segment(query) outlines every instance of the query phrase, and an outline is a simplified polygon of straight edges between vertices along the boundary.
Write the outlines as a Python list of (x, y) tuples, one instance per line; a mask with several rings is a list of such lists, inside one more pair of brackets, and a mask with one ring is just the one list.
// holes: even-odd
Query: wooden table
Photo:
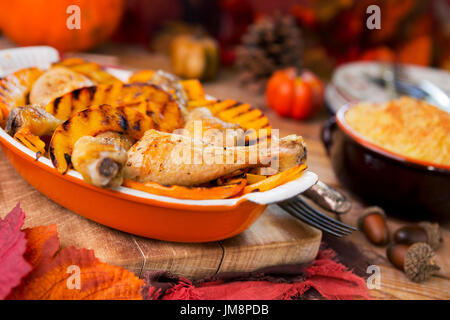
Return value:
[[(235, 74), (232, 70), (222, 71), (216, 81), (205, 84), (205, 88), (208, 93), (219, 98), (231, 98), (249, 103), (262, 109), (267, 114), (271, 121), (272, 127), (280, 129), (280, 136), (295, 133), (303, 136), (308, 146), (308, 162), (310, 170), (318, 174), (321, 180), (341, 190), (353, 200), (353, 209), (342, 217), (343, 221), (352, 225), (356, 225), (356, 221), (363, 207), (362, 204), (341, 188), (334, 175), (324, 149), (319, 139), (319, 133), (322, 124), (328, 116), (325, 111), (314, 119), (302, 122), (281, 118), (267, 108), (263, 95), (253, 94), (241, 88), (236, 82)], [(385, 248), (378, 248), (371, 245), (360, 232), (355, 232), (348, 238), (359, 246), (381, 269), (381, 288), (371, 290), (371, 295), (376, 299), (450, 299), (450, 221), (446, 221), (442, 226), (444, 238), (444, 244), (437, 253), (438, 263), (441, 267), (441, 271), (425, 283), (417, 284), (409, 281), (402, 272), (394, 268), (385, 257)], [(102, 63), (106, 58), (109, 63), (118, 64), (131, 68), (139, 69), (146, 68), (171, 70), (167, 58), (163, 56), (151, 55), (145, 50), (137, 48), (113, 46), (103, 46), (93, 53), (103, 56), (89, 56), (93, 60), (99, 59)], [(120, 252), (117, 252), (117, 264), (126, 266), (129, 255), (143, 249), (136, 243), (129, 242), (129, 247), (120, 246)], [(114, 243), (107, 243), (113, 239), (109, 237), (99, 239), (97, 235), (96, 241), (103, 241), (107, 244), (98, 248), (94, 242), (90, 246), (96, 249), (96, 253), (102, 255), (99, 251), (106, 246), (110, 249), (114, 249)], [(389, 216), (388, 223), (390, 229), (394, 230), (407, 222)], [(20, 200), (18, 199), (7, 199), (8, 195), (0, 191), (0, 207), (2, 215), (7, 208), (2, 203)], [(63, 245), (72, 244), (77, 245), (76, 239), (67, 239), (64, 235), (64, 230), (59, 230)], [(33, 202), (44, 201), (45, 196), (32, 194)], [(87, 229), (92, 234), (97, 233), (103, 226), (98, 225)], [(36, 221), (26, 221), (26, 225), (38, 225), (40, 218), (35, 218)], [(127, 236), (118, 232), (114, 236), (114, 241)], [(168, 250), (162, 242), (155, 250)], [(9, 46), (7, 42), (0, 40), (0, 47)], [(69, 215), (64, 215), (59, 219), (75, 219)], [(210, 250), (224, 250), (211, 244)], [(139, 270), (140, 266), (129, 266), (131, 270)], [(2, 168), (0, 170), (11, 170), (11, 168)], [(186, 249), (191, 245), (185, 244)], [(213, 260), (211, 266), (216, 265)], [(154, 256), (158, 253), (153, 252)]]

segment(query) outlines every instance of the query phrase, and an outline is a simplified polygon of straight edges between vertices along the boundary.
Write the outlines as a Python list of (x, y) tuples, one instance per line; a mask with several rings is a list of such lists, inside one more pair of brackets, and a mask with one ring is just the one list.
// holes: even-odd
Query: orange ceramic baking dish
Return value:
[[(216, 200), (184, 200), (155, 195), (124, 187), (120, 187), (114, 190), (104, 189), (85, 183), (79, 173), (73, 170), (64, 175), (57, 172), (48, 158), (40, 157), (37, 161), (34, 153), (7, 134), (4, 130), (0, 128), (0, 143), (9, 161), (23, 178), (39, 191), (57, 203), (74, 212), (99, 223), (119, 230), (146, 237), (163, 240), (181, 242), (204, 242), (220, 240), (239, 234), (251, 225), (262, 213), (268, 204), (288, 199), (306, 190), (317, 182), (317, 175), (306, 170), (300, 178), (266, 192), (259, 192), (247, 194), (239, 198)], [(115, 76), (126, 77), (128, 73), (124, 70), (116, 70)]]
[(254, 193), (235, 199), (213, 200), (183, 200), (149, 194), (137, 190), (121, 187), (115, 190), (102, 189), (86, 183), (82, 180), (81, 175), (73, 170), (64, 175), (58, 173), (51, 163), (49, 159), (42, 157), (36, 160), (33, 152), (9, 136), (4, 130), (0, 128), (0, 140), (2, 148), (10, 162), (23, 178), (45, 195), (59, 204), (87, 218), (110, 227), (138, 235), (163, 240), (183, 242), (204, 242), (224, 239), (239, 234), (251, 225), (260, 215), (264, 210), (267, 204), (284, 200), (294, 196), (306, 190), (317, 181), (317, 177), (314, 173), (307, 171), (298, 179), (263, 193)]

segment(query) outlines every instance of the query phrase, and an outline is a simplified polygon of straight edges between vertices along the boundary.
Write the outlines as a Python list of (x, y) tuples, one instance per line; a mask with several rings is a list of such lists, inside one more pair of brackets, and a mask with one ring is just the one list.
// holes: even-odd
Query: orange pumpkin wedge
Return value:
[(121, 83), (122, 81), (115, 77), (111, 74), (106, 71), (98, 64), (93, 62), (89, 62), (79, 58), (69, 58), (53, 64), (52, 67), (58, 66), (62, 66), (68, 68), (73, 71), (85, 76), (97, 84), (108, 84)]
[(6, 121), (10, 110), (15, 107), (28, 104), (28, 96), (34, 83), (44, 72), (39, 69), (34, 67), (19, 70), (0, 79), (0, 124), (3, 125)]
[(300, 176), (302, 172), (306, 169), (306, 164), (301, 164), (296, 166), (279, 173), (271, 176), (266, 179), (257, 182), (249, 185), (244, 188), (244, 194), (252, 192), (264, 192), (270, 190), (287, 182), (294, 180)]
[(186, 92), (189, 101), (190, 100), (201, 100), (206, 98), (206, 96), (202, 85), (199, 80), (195, 79), (191, 79), (187, 80), (181, 80), (180, 83)]
[(134, 108), (122, 106), (116, 107), (104, 105), (93, 106), (77, 113), (55, 129), (49, 147), (49, 154), (54, 167), (61, 173), (66, 173), (69, 169), (71, 165), (71, 157), (74, 145), (78, 139), (84, 136), (94, 136), (102, 132), (111, 131), (123, 133), (128, 135), (135, 140), (139, 140), (147, 130), (157, 127), (152, 118), (140, 112)]
[(250, 185), (261, 181), (267, 179), (267, 176), (264, 175), (254, 174), (247, 173), (246, 176), (248, 184), (250, 184)]
[(14, 134), (14, 138), (21, 143), (34, 152), (41, 154), (45, 154), (45, 142), (42, 141), (39, 136), (37, 136), (32, 133), (31, 132), (29, 127), (24, 127), (20, 129)]
[(156, 86), (151, 84), (138, 83), (128, 84), (117, 83), (113, 84), (100, 84), (96, 86), (86, 87), (74, 90), (63, 95), (51, 101), (45, 106), (45, 110), (60, 119), (67, 120), (74, 114), (89, 107), (97, 105), (106, 104), (113, 106), (137, 104), (147, 101), (151, 101), (151, 107), (148, 111), (154, 113), (154, 117), (159, 119), (163, 122), (166, 121), (166, 112), (170, 115), (172, 127), (168, 127), (169, 121), (165, 124), (168, 131), (172, 131), (182, 126), (182, 112), (178, 104), (169, 93)]
[(145, 83), (149, 81), (153, 76), (155, 72), (154, 70), (140, 70), (132, 74), (128, 80), (128, 83), (137, 83), (135, 82)]
[(230, 198), (241, 193), (246, 185), (246, 179), (238, 179), (232, 184), (214, 187), (189, 187), (173, 185), (169, 186), (165, 186), (155, 182), (148, 182), (142, 183), (127, 179), (124, 179), (123, 186), (135, 189), (157, 195), (181, 199), (203, 200), (214, 199), (225, 199)]

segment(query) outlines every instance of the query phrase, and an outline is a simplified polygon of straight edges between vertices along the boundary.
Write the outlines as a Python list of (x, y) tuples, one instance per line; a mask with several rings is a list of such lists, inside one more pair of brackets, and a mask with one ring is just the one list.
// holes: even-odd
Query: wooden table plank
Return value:
[(214, 275), (218, 270), (223, 254), (223, 250), (218, 242), (213, 242), (200, 244), (178, 243), (174, 243), (163, 241), (148, 239), (140, 237), (134, 237), (137, 244), (145, 257), (145, 260), (141, 276), (147, 271), (167, 270), (175, 274), (180, 274), (186, 277), (195, 278)]
[[(219, 272), (224, 272), (233, 270), (250, 271), (263, 267), (271, 265), (305, 263), (313, 260), (317, 254), (320, 245), (321, 235), (320, 231), (305, 224), (298, 220), (293, 218), (276, 205), (270, 205), (260, 218), (247, 230), (241, 234), (232, 238), (220, 241), (224, 249), (224, 257)], [(267, 260), (267, 256), (271, 256), (270, 265)]]

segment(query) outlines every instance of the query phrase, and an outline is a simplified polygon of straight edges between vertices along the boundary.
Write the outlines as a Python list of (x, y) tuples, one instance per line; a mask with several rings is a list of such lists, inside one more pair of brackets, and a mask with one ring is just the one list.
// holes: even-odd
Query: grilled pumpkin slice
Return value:
[(196, 100), (205, 99), (206, 96), (203, 87), (201, 83), (198, 79), (190, 79), (186, 80), (180, 80), (180, 82), (184, 89), (188, 97), (188, 100)]
[(125, 106), (134, 108), (152, 118), (155, 123), (161, 131), (167, 132), (171, 132), (182, 127), (184, 122), (182, 113), (178, 104), (176, 103), (170, 103), (166, 104), (158, 103), (152, 100), (146, 100), (141, 102), (125, 104), (123, 105)]
[(52, 65), (56, 67), (61, 66), (66, 67), (73, 71), (85, 76), (95, 83), (100, 84), (108, 84), (121, 83), (122, 81), (112, 75), (104, 70), (99, 64), (93, 62), (89, 62), (79, 58), (68, 58)]
[[(238, 102), (230, 99), (224, 100), (206, 100), (202, 99), (200, 100), (190, 101), (188, 105), (188, 109), (199, 107), (207, 107), (214, 116), (226, 122), (239, 124), (244, 130), (250, 130), (247, 135), (247, 139), (251, 141), (261, 140), (270, 137), (271, 129), (268, 118), (257, 108), (255, 108), (248, 104)], [(259, 130), (264, 129), (266, 130)]]
[(244, 188), (244, 194), (252, 192), (264, 192), (270, 190), (283, 184), (287, 182), (292, 181), (300, 177), (303, 172), (307, 167), (306, 164), (300, 164), (296, 166), (274, 175), (268, 177), (264, 179), (259, 179), (255, 182), (249, 185)]
[(55, 129), (49, 147), (49, 154), (52, 162), (55, 167), (60, 173), (64, 173), (69, 170), (71, 163), (71, 157), (74, 145), (82, 136), (95, 136), (103, 132), (110, 131), (122, 133), (127, 135), (135, 140), (139, 140), (147, 130), (157, 127), (152, 118), (140, 112), (134, 108), (121, 106), (117, 107), (106, 105), (100, 105), (91, 107), (77, 113)]
[(238, 179), (232, 184), (210, 187), (188, 187), (175, 185), (165, 186), (155, 182), (148, 182), (142, 183), (127, 179), (125, 179), (123, 185), (127, 187), (153, 194), (181, 199), (205, 200), (206, 199), (224, 199), (234, 197), (242, 192), (246, 185), (246, 179)]
[(140, 70), (138, 71), (137, 71), (131, 75), (128, 81), (130, 83), (137, 83), (135, 82), (144, 83), (149, 82), (155, 72), (155, 70)]
[(37, 68), (25, 68), (17, 71), (11, 74), (6, 76), (0, 80), (0, 124), (3, 126), (11, 109), (18, 106), (22, 106), (28, 104), (28, 96), (35, 81), (42, 75), (43, 71)]
[(118, 84), (108, 85), (102, 84), (78, 89), (63, 95), (55, 99), (45, 106), (46, 111), (63, 120), (67, 120), (74, 114), (91, 106), (105, 104), (113, 106), (123, 105), (147, 107), (146, 113), (152, 116), (154, 120), (164, 128), (164, 130), (169, 132), (181, 127), (183, 123), (182, 109), (169, 93), (154, 85), (141, 83), (125, 84)]

